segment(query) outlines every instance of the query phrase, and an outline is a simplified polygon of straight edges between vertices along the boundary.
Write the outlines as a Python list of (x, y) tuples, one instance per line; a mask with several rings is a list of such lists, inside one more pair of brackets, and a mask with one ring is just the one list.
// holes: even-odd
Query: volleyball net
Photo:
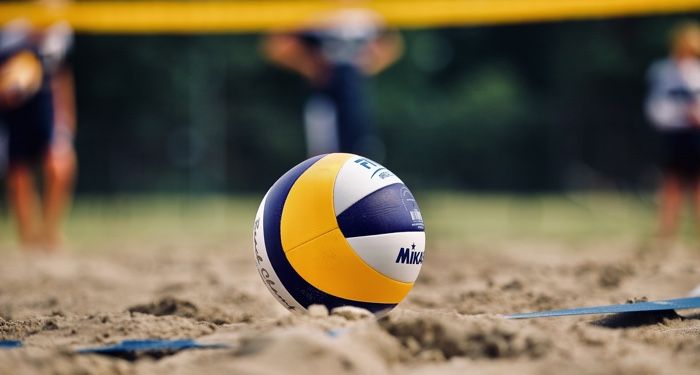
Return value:
[(77, 32), (88, 33), (148, 34), (153, 33), (250, 33), (297, 28), (316, 15), (335, 10), (349, 8), (360, 8), (372, 10), (381, 15), (389, 25), (400, 28), (425, 28), (555, 21), (668, 14), (700, 11), (700, 0), (455, 0), (392, 0), (358, 1), (285, 0), (259, 1), (246, 0), (242, 1), (97, 1), (62, 3), (51, 6), (33, 2), (0, 2), (0, 22), (4, 23), (12, 19), (25, 18), (38, 25), (47, 24), (60, 20), (68, 21)]

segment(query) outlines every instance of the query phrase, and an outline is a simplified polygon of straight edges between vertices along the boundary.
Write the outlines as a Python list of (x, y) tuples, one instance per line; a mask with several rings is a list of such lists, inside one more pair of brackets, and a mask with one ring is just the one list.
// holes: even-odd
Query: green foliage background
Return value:
[[(642, 112), (646, 87), (645, 72), (651, 62), (666, 55), (668, 30), (680, 17), (649, 17), (611, 20), (411, 31), (403, 32), (407, 52), (401, 61), (373, 81), (372, 95), (377, 123), (387, 148), (382, 161), (412, 187), (521, 192), (591, 189), (643, 190), (653, 186), (657, 173), (655, 168), (656, 142)], [(306, 157), (302, 128), (302, 107), (309, 90), (301, 78), (266, 63), (259, 53), (260, 35), (156, 36), (78, 35), (72, 60), (76, 75), (80, 128), (77, 140), (81, 168), (80, 193), (260, 191), (270, 186), (282, 173)]]

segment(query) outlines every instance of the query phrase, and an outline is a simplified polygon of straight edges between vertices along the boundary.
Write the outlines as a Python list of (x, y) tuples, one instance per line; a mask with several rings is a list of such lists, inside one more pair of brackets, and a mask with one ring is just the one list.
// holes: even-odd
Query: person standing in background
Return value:
[[(70, 26), (62, 21), (43, 30), (36, 30), (27, 20), (17, 20), (9, 23), (0, 33), (0, 80), (0, 120), (6, 128), (8, 154), (7, 177), (8, 193), (18, 231), (21, 245), (26, 248), (37, 248), (49, 251), (58, 249), (62, 243), (61, 226), (62, 219), (70, 203), (77, 163), (73, 143), (76, 124), (73, 80), (71, 72), (66, 62), (66, 56), (72, 44), (73, 35)], [(36, 166), (42, 167), (44, 187), (41, 205), (33, 171)]]
[(313, 155), (338, 151), (355, 153), (380, 158), (384, 148), (375, 131), (367, 101), (367, 77), (377, 74), (392, 64), (401, 56), (403, 49), (402, 39), (398, 33), (385, 28), (380, 17), (372, 11), (359, 9), (345, 9), (326, 14), (299, 32), (273, 34), (266, 39), (263, 48), (265, 54), (272, 62), (297, 72), (306, 78), (312, 87), (313, 92), (305, 107), (304, 115), (308, 154)]
[(646, 104), (646, 111), (649, 119), (659, 134), (662, 144), (662, 158), (661, 163), (663, 178), (660, 190), (660, 204), (658, 235), (662, 238), (670, 238), (676, 234), (685, 191), (692, 191), (696, 219), (700, 220), (700, 61), (697, 57), (700, 53), (700, 25), (693, 22), (686, 22), (676, 26), (672, 32), (670, 56), (653, 64), (648, 73), (650, 88)]

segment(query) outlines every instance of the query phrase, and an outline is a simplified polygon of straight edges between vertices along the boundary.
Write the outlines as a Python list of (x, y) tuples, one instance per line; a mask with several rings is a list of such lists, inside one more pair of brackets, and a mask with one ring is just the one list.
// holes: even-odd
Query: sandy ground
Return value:
[[(94, 252), (69, 252), (56, 256), (27, 255), (12, 249), (0, 249), (0, 339), (23, 340), (24, 348), (0, 351), (0, 374), (50, 373), (57, 374), (249, 373), (254, 374), (453, 374), (474, 373), (497, 374), (621, 373), (626, 374), (696, 374), (700, 365), (700, 315), (692, 310), (681, 313), (686, 316), (648, 321), (638, 327), (618, 328), (619, 322), (601, 321), (599, 317), (574, 317), (516, 321), (504, 320), (498, 314), (623, 302), (630, 300), (682, 297), (700, 281), (700, 251), (680, 244), (663, 249), (623, 240), (579, 245), (506, 240), (488, 245), (460, 244), (429, 239), (426, 262), (415, 288), (400, 306), (382, 319), (367, 318), (353, 310), (331, 314), (316, 308), (313, 315), (297, 316), (287, 312), (270, 295), (256, 274), (249, 239), (230, 244), (203, 241), (184, 244), (164, 238), (161, 244), (138, 247), (111, 245)], [(137, 338), (197, 338), (203, 342), (228, 343), (228, 349), (186, 351), (156, 359), (147, 357), (132, 361), (94, 355), (78, 355), (73, 350)]]

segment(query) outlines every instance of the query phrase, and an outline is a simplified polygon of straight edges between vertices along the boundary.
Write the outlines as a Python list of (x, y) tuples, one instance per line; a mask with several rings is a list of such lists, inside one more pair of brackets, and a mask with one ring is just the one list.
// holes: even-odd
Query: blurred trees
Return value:
[[(645, 93), (645, 72), (650, 62), (665, 55), (668, 30), (677, 17), (657, 17), (614, 20), (413, 31), (405, 32), (407, 51), (402, 61), (374, 80), (372, 94), (377, 123), (387, 147), (383, 162), (413, 187), (519, 191), (549, 191), (565, 189), (644, 189), (654, 184), (655, 139), (641, 112)], [(77, 83), (80, 127), (77, 143), (81, 168), (79, 191), (95, 193), (152, 191), (206, 192), (264, 190), (287, 169), (305, 158), (301, 111), (308, 91), (301, 78), (267, 64), (258, 52), (259, 35), (170, 36), (117, 36), (79, 35), (73, 57)]]

